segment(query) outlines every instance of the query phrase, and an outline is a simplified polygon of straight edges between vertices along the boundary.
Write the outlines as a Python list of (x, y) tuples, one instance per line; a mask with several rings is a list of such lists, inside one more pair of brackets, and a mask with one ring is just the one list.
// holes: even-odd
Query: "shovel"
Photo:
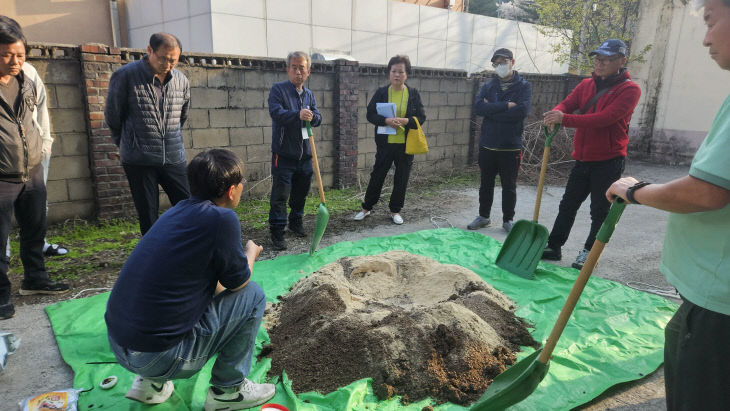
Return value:
[(325, 204), (325, 199), (322, 181), (318, 162), (311, 124), (308, 120), (306, 126), (312, 156), (312, 160), (317, 182), (321, 202), (318, 208), (313, 236), (309, 254), (312, 255), (316, 250), (321, 240), (327, 225), (329, 218), (329, 212)]
[(504, 242), (495, 262), (497, 266), (527, 279), (532, 279), (536, 268), (547, 242), (549, 234), (547, 228), (538, 223), (541, 199), (551, 144), (561, 125), (556, 125), (551, 133), (547, 127), (543, 127), (545, 134), (545, 143), (540, 174), (533, 220), (520, 220), (515, 223)]
[(549, 367), (549, 359), (572, 313), (583, 290), (592, 273), (605, 246), (608, 242), (626, 205), (622, 199), (616, 198), (611, 207), (608, 215), (602, 225), (584, 265), (579, 274), (544, 347), (518, 362), (502, 373), (497, 376), (484, 394), (470, 409), (474, 411), (502, 410), (521, 401), (530, 395), (546, 375)]

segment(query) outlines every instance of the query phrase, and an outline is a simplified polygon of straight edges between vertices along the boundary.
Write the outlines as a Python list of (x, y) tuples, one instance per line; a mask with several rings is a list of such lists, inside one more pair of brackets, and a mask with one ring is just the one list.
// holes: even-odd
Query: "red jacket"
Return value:
[(628, 142), (628, 126), (635, 107), (639, 100), (641, 93), (639, 86), (631, 80), (628, 70), (624, 70), (620, 78), (620, 83), (615, 85), (601, 96), (593, 109), (589, 109), (587, 114), (570, 114), (580, 109), (596, 94), (595, 76), (581, 81), (571, 93), (553, 109), (564, 113), (562, 126), (575, 128), (573, 159), (581, 161), (602, 161), (626, 155)]

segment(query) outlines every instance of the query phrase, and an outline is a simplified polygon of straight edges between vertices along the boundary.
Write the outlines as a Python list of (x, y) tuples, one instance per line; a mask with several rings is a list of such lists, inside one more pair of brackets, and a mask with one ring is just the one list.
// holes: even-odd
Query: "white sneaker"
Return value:
[(138, 375), (134, 380), (131, 389), (125, 394), (126, 398), (148, 404), (159, 404), (165, 402), (171, 395), (174, 389), (173, 382), (169, 380), (163, 383), (155, 382), (149, 379), (146, 379)]
[(262, 384), (254, 383), (245, 378), (240, 387), (222, 388), (210, 386), (204, 406), (204, 411), (213, 411), (236, 410), (244, 409), (254, 407), (265, 403), (275, 395), (275, 387), (273, 384), (261, 383)]
[(404, 223), (404, 221), (400, 214), (398, 213), (394, 213), (396, 214), (392, 214), (392, 219), (394, 224), (400, 225)]
[(362, 210), (356, 214), (353, 219), (353, 220), (358, 221), (360, 221), (371, 214), (371, 211), (369, 211), (363, 212)]

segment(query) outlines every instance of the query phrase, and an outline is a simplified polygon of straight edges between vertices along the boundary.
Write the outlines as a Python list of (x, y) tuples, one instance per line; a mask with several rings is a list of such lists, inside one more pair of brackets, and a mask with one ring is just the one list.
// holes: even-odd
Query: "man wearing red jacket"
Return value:
[(578, 210), (590, 193), (591, 199), (590, 211), (591, 217), (591, 229), (584, 245), (572, 266), (581, 269), (600, 227), (607, 215), (610, 205), (604, 194), (613, 181), (621, 177), (623, 171), (629, 138), (627, 133), (630, 120), (641, 93), (639, 86), (631, 80), (628, 70), (624, 66), (627, 60), (627, 48), (623, 40), (609, 39), (589, 55), (595, 59), (592, 77), (584, 80), (559, 104), (551, 111), (544, 114), (544, 124), (550, 128), (560, 123), (565, 127), (575, 128), (573, 157), (576, 161), (570, 173), (564, 194), (559, 206), (559, 210), (542, 257), (549, 260), (558, 260), (562, 258), (561, 248), (567, 240)]

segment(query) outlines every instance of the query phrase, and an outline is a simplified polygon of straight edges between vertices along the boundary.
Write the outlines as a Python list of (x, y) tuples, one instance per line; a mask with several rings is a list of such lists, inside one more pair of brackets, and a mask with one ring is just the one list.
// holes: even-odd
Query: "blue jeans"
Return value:
[(211, 375), (211, 384), (220, 387), (232, 387), (240, 385), (249, 373), (255, 344), (255, 339), (262, 319), (266, 304), (264, 292), (258, 284), (250, 281), (243, 289), (236, 292), (224, 291), (215, 297), (199, 321), (182, 339), (178, 344), (163, 352), (139, 352), (121, 347), (109, 337), (110, 345), (120, 365), (132, 372), (149, 379), (161, 381), (189, 378), (202, 369), (210, 358), (218, 354)]

